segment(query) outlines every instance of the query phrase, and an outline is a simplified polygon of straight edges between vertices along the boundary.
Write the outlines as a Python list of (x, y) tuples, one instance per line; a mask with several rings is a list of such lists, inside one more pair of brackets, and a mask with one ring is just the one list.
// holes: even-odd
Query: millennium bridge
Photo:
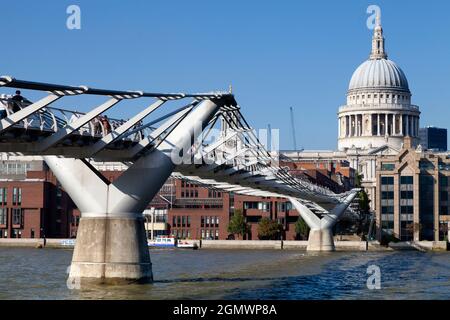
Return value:
[[(0, 87), (30, 90), (46, 95), (35, 102), (28, 101), (18, 102), (8, 98), (0, 99), (6, 111), (0, 122), (0, 152), (26, 156), (42, 156), (59, 181), (81, 212), (81, 217), (69, 277), (82, 280), (106, 283), (124, 281), (151, 282), (153, 278), (151, 261), (146, 238), (142, 213), (170, 175), (207, 187), (240, 194), (266, 197), (273, 196), (288, 199), (311, 229), (307, 249), (311, 251), (335, 251), (332, 229), (358, 193), (358, 188), (343, 194), (335, 194), (329, 190), (290, 175), (265, 148), (241, 112), (241, 108), (231, 92), (216, 92), (196, 94), (109, 90), (80, 86), (73, 86), (26, 81), (3, 75), (0, 79)], [(49, 106), (59, 100), (88, 95), (104, 97), (106, 101), (84, 113)], [(142, 100), (142, 110), (126, 120), (104, 118), (104, 113), (128, 100)], [(110, 183), (90, 162), (125, 162), (129, 168), (119, 177)], [(227, 128), (210, 143), (215, 127), (220, 123)]]

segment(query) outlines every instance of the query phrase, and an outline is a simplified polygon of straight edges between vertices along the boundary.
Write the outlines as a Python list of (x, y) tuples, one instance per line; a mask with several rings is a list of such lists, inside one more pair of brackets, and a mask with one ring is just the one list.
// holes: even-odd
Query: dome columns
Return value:
[(355, 138), (362, 137), (399, 137), (410, 136), (416, 138), (418, 137), (419, 129), (419, 112), (413, 113), (406, 113), (402, 111), (384, 111), (379, 112), (369, 111), (371, 112), (341, 112), (339, 115), (339, 139)]

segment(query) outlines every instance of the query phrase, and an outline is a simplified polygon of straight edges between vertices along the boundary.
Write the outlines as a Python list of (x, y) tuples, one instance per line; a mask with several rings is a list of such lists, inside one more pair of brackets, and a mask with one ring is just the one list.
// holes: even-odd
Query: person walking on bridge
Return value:
[(103, 136), (105, 136), (111, 132), (111, 126), (109, 122), (108, 118), (105, 114), (101, 119), (101, 121), (103, 128)]
[(21, 110), (21, 105), (24, 101), (25, 100), (23, 96), (21, 95), (21, 91), (19, 90), (18, 89), (15, 93), (15, 94), (11, 99), (13, 105), (12, 106), (12, 110), (14, 113)]
[(3, 93), (0, 97), (0, 119), (3, 119), (7, 117), (7, 103), (8, 99), (6, 95), (4, 94)]

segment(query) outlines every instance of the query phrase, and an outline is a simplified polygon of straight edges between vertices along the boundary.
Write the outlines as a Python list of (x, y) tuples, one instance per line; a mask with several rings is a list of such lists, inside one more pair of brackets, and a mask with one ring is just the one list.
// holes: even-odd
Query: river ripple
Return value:
[[(58, 249), (0, 248), (0, 299), (450, 299), (450, 253), (424, 253), (412, 251), (396, 252), (355, 252), (307, 253), (298, 251), (278, 250), (151, 250), (155, 283), (147, 285), (107, 286), (92, 286), (78, 290), (69, 290), (66, 285), (67, 272), (73, 251)], [(367, 290), (367, 269), (368, 265), (378, 265), (381, 270), (381, 290)]]

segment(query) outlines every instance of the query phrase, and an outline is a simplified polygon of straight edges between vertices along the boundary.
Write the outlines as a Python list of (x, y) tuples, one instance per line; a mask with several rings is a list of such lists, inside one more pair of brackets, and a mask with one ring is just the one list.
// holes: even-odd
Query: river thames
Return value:
[[(413, 251), (379, 252), (358, 252), (308, 253), (299, 251), (277, 250), (183, 250), (179, 249), (167, 250), (151, 250), (155, 283), (146, 285), (108, 286), (93, 286), (79, 290), (69, 290), (66, 283), (67, 272), (72, 256), (72, 250), (54, 249), (0, 248), (0, 299), (297, 299), (450, 299), (450, 253), (425, 253)], [(369, 290), (366, 284), (368, 276), (367, 269), (371, 265), (377, 265), (381, 271), (381, 290)]]

